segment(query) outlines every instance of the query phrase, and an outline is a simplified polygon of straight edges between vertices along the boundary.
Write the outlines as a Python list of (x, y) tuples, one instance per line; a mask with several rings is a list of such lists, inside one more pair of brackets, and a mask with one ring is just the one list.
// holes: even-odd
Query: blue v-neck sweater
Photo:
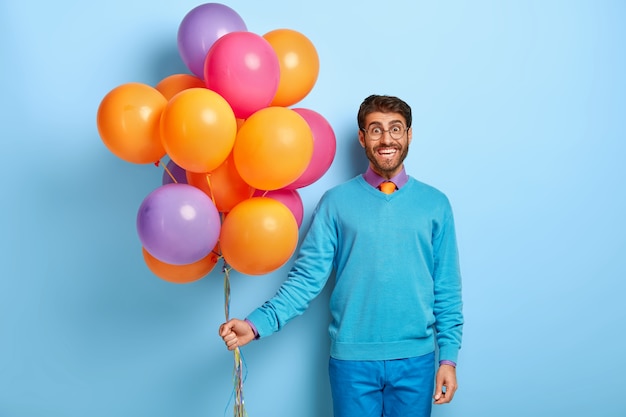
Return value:
[(261, 338), (281, 329), (288, 321), (304, 312), (312, 300), (322, 291), (333, 269), (335, 273), (335, 284), (330, 301), (331, 321), (329, 328), (332, 357), (345, 360), (384, 360), (414, 357), (433, 352), (437, 343), (440, 360), (456, 361), (461, 342), (463, 324), (460, 269), (452, 210), (446, 196), (438, 190), (411, 177), (407, 183), (393, 194), (387, 195), (370, 186), (361, 175), (326, 192), (316, 207), (310, 227), (287, 279), (274, 297), (246, 317), (253, 323)]

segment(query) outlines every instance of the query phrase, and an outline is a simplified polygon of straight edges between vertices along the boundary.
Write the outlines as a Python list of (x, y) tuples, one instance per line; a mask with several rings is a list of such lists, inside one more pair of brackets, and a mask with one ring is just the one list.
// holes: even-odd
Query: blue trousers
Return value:
[(331, 358), (329, 362), (329, 376), (333, 401), (334, 417), (429, 417), (431, 413), (434, 387), (435, 359), (434, 352), (423, 356), (405, 359), (378, 361), (348, 361)]

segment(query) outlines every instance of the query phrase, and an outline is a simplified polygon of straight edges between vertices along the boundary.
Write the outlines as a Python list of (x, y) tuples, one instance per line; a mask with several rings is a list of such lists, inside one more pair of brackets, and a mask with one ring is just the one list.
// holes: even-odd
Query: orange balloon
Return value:
[(167, 103), (165, 97), (156, 89), (148, 85), (140, 83), (127, 83), (114, 88), (104, 97), (99, 106), (97, 114), (97, 122), (98, 130), (102, 140), (109, 150), (118, 157), (128, 162), (140, 164), (153, 163), (163, 157), (166, 153), (161, 141), (159, 126), (161, 115)]
[(190, 88), (207, 88), (203, 80), (195, 76), (187, 74), (173, 74), (161, 80), (155, 87), (168, 101), (175, 95), (180, 92)]
[(276, 270), (287, 262), (294, 252), (297, 244), (298, 236), (298, 226), (292, 213), (285, 205), (271, 198), (265, 197), (254, 197), (237, 204), (224, 219), (220, 235), (220, 245), (225, 261), (233, 268), (242, 273), (250, 275), (261, 275)]
[(256, 112), (247, 119), (239, 129), (233, 149), (235, 165), (243, 180), (255, 188), (262, 190), (274, 190), (282, 188), (299, 178), (306, 169), (312, 157), (313, 149), (313, 137), (311, 129), (305, 120), (297, 113), (290, 109), (282, 107), (267, 107)]
[(290, 29), (278, 29), (267, 33), (263, 36), (270, 44), (279, 58), (280, 76), (278, 89), (271, 103), (272, 106), (289, 106), (300, 101), (311, 91), (317, 80), (320, 66), (317, 52), (311, 41), (301, 33)]
[(256, 190), (245, 182), (241, 177), (235, 167), (232, 152), (227, 159), (217, 168), (209, 173), (199, 173), (187, 172), (187, 182), (205, 192), (214, 202), (219, 212), (225, 213), (229, 212), (232, 208), (240, 202), (251, 197)]
[(237, 122), (230, 105), (218, 94), (206, 88), (190, 88), (177, 94), (167, 103), (161, 118), (161, 137), (166, 151), (170, 158), (178, 165), (187, 171), (203, 173), (212, 171), (225, 161), (232, 150), (237, 131)]
[(163, 262), (154, 257), (142, 247), (144, 261), (150, 270), (158, 277), (166, 281), (179, 284), (190, 283), (198, 280), (209, 274), (213, 269), (219, 260), (219, 256), (216, 248), (204, 258), (194, 263), (183, 265), (174, 265)]

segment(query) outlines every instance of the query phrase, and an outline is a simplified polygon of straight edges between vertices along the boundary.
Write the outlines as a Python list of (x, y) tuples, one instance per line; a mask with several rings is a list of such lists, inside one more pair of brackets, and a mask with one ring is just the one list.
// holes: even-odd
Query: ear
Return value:
[(365, 148), (365, 136), (363, 131), (359, 129), (358, 132), (358, 138), (360, 143), (363, 148)]
[(408, 142), (406, 143), (410, 144), (412, 140), (412, 127), (410, 127), (407, 132), (407, 138)]

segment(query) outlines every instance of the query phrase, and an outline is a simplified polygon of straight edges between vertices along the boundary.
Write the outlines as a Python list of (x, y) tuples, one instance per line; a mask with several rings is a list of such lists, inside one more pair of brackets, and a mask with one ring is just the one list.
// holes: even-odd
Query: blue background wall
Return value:
[[(366, 164), (356, 140), (356, 108), (369, 93), (400, 95), (412, 105), (415, 113), (414, 140), (406, 164), (410, 174), (447, 192), (455, 209), (464, 278), (466, 330), (458, 371), (460, 387), (453, 404), (435, 408), (434, 416), (625, 416), (626, 408), (621, 396), (626, 381), (625, 301), (626, 200), (624, 159), (626, 148), (626, 3), (622, 1), (502, 1), (446, 2), (404, 1), (315, 2), (231, 0), (225, 3), (240, 13), (250, 31), (260, 34), (279, 28), (290, 28), (306, 34), (319, 52), (321, 67), (316, 88), (298, 105), (319, 111), (332, 123), (338, 138), (336, 161), (321, 180), (301, 190), (307, 226), (313, 206), (324, 190), (363, 171)], [(201, 2), (116, 0), (95, 3), (69, 0), (41, 3), (7, 0), (0, 3), (0, 135), (2, 146), (0, 325), (0, 417), (216, 416), (230, 415), (232, 357), (216, 333), (224, 315), (222, 277), (219, 268), (203, 280), (187, 285), (174, 285), (154, 277), (144, 264), (135, 227), (136, 211), (146, 195), (160, 184), (162, 170), (151, 165), (134, 165), (115, 158), (103, 145), (96, 130), (96, 110), (103, 96), (114, 87), (133, 80), (154, 85), (167, 75), (186, 71), (176, 48), (176, 33), (183, 16)], [(243, 349), (248, 371), (245, 390), (248, 415), (319, 417), (332, 415), (327, 377), (327, 289), (304, 315), (294, 320), (283, 332)], [(232, 273), (232, 316), (243, 316), (273, 294), (284, 278), (288, 265), (267, 276), (253, 277)]]

